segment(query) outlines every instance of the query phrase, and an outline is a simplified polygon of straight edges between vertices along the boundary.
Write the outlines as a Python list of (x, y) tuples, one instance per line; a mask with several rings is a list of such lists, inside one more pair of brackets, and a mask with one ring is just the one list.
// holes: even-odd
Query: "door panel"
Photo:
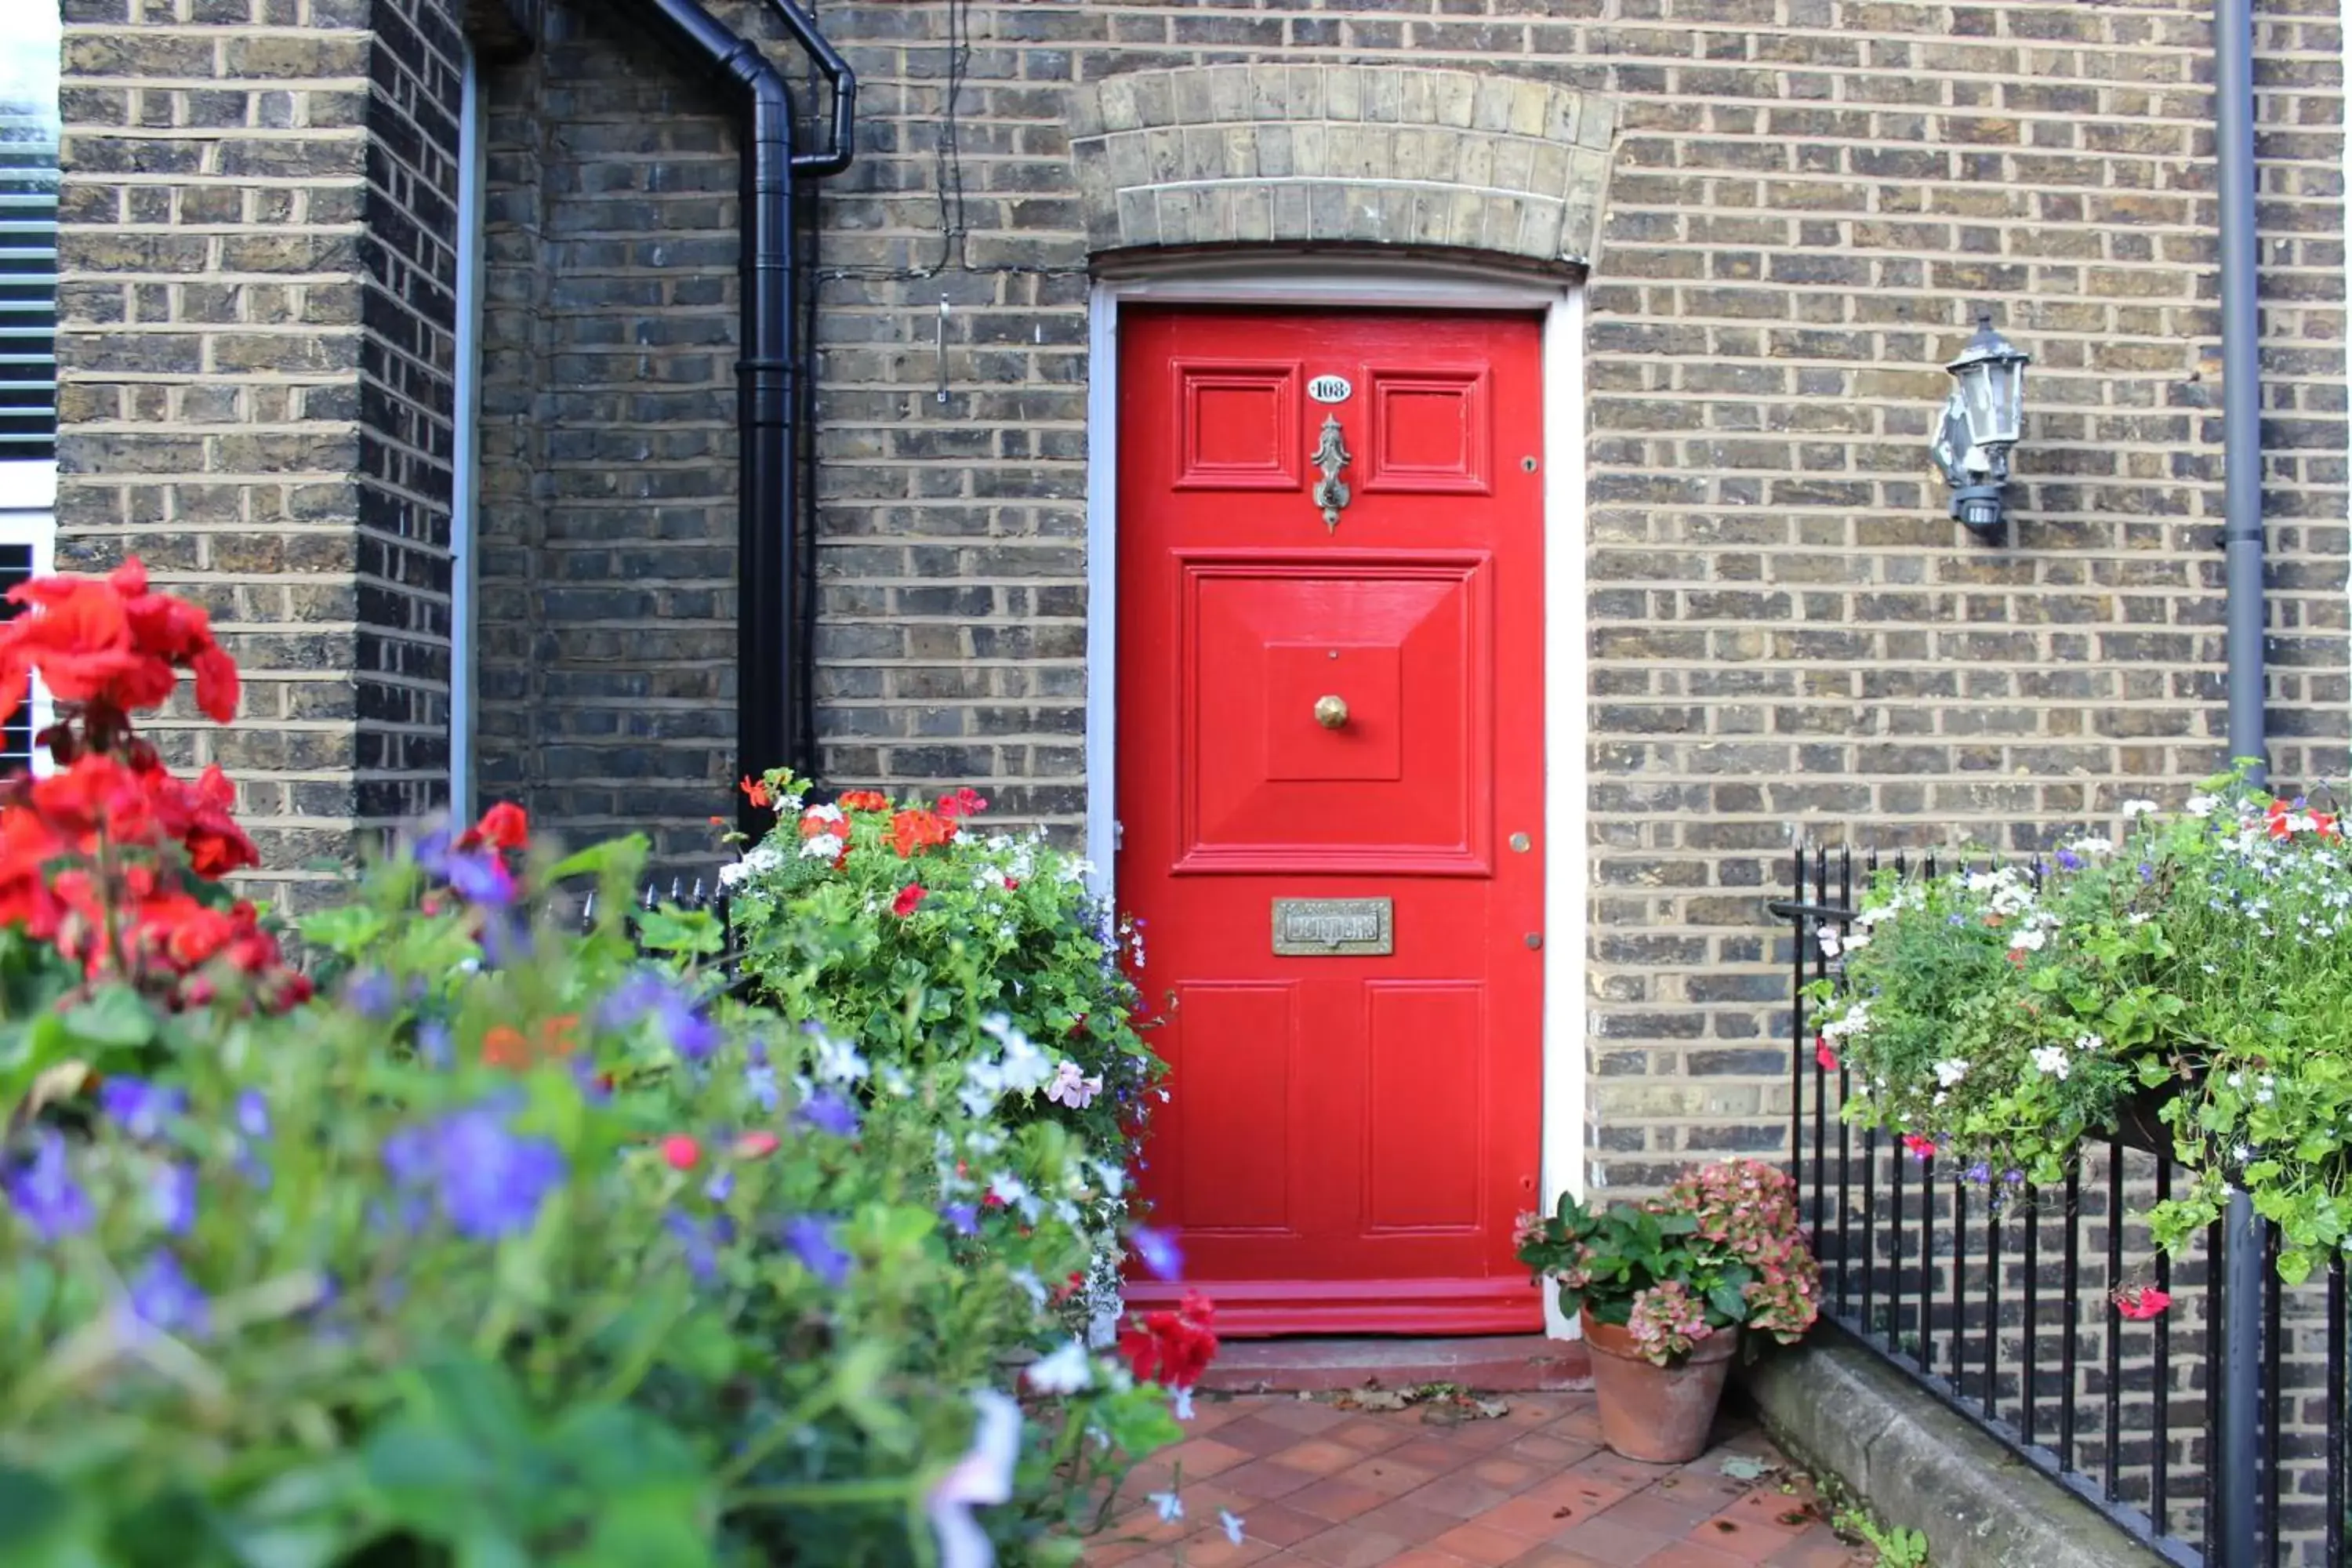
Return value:
[[(1118, 893), (1151, 933), (1145, 994), (1166, 1011), (1155, 1040), (1173, 1075), (1139, 1182), (1160, 1221), (1181, 1231), (1191, 1284), (1212, 1293), (1231, 1331), (1514, 1332), (1540, 1326), (1541, 1300), (1510, 1252), (1513, 1218), (1537, 1202), (1541, 1072), (1539, 924), (1542, 905), (1540, 384), (1538, 325), (1532, 319), (1453, 313), (1129, 310), (1120, 324)], [(1148, 1306), (1181, 1288), (1137, 1279), (1129, 1299)], [(1346, 449), (1339, 497), (1318, 459)]]

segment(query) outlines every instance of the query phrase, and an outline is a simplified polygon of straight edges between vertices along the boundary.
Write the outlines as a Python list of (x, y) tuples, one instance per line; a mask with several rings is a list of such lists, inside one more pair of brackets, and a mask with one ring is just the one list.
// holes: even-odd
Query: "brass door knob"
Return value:
[(1324, 695), (1314, 703), (1313, 712), (1316, 721), (1325, 729), (1337, 730), (1348, 723), (1349, 709), (1345, 700), (1337, 695)]

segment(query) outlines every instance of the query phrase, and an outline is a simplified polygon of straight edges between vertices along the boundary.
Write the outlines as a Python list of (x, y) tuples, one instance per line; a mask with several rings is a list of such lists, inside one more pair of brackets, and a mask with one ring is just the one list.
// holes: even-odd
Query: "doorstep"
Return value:
[(1201, 1383), (1204, 1389), (1229, 1393), (1328, 1393), (1374, 1385), (1393, 1391), (1442, 1383), (1483, 1392), (1555, 1392), (1590, 1389), (1590, 1357), (1582, 1342), (1530, 1335), (1449, 1338), (1319, 1338), (1224, 1341)]

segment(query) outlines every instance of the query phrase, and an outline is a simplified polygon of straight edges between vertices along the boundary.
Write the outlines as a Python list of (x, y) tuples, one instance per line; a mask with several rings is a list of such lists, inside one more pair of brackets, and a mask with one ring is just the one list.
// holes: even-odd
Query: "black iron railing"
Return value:
[[(2221, 1226), (2178, 1259), (2162, 1255), (2131, 1216), (2172, 1194), (2174, 1163), (2126, 1133), (2079, 1149), (2060, 1187), (2043, 1191), (2001, 1172), (1963, 1171), (1906, 1152), (1891, 1136), (1843, 1119), (1852, 1069), (1822, 1066), (1802, 993), (1808, 982), (1838, 973), (1818, 939), (1824, 925), (1843, 931), (1880, 859), (1817, 848), (1794, 857), (1792, 897), (1769, 907), (1792, 925), (1790, 1162), (1822, 1269), (1823, 1314), (1977, 1426), (2083, 1498), (2130, 1534), (2184, 1568), (2344, 1568), (2347, 1557), (2347, 1283), (2341, 1257), (2306, 1286), (2286, 1289), (2266, 1267), (2258, 1300), (2239, 1301), (2219, 1289)], [(2260, 1352), (2242, 1364), (2227, 1353), (2224, 1327), (2232, 1310), (2260, 1313)], [(2170, 1308), (2145, 1322), (2125, 1320), (2113, 1297), (2130, 1285), (2168, 1293)], [(2252, 1451), (2234, 1452), (2220, 1439), (2225, 1405), (2256, 1412)], [(1903, 874), (1936, 875), (1936, 861), (1888, 860)]]

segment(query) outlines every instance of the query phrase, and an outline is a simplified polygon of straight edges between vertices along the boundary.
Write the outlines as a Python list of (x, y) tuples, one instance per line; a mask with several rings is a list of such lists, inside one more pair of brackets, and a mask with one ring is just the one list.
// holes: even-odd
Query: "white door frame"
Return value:
[[(1589, 851), (1583, 355), (1584, 294), (1581, 285), (1426, 261), (1266, 255), (1184, 262), (1097, 278), (1090, 292), (1087, 426), (1087, 841), (1100, 894), (1112, 898), (1118, 833), (1116, 823), (1118, 349), (1119, 310), (1125, 302), (1518, 310), (1541, 314), (1544, 503), (1545, 872), (1542, 1030), (1541, 1188), (1546, 1212), (1563, 1192), (1585, 1193), (1586, 1053)], [(1546, 1321), (1553, 1337), (1574, 1337), (1574, 1326), (1546, 1291)]]

